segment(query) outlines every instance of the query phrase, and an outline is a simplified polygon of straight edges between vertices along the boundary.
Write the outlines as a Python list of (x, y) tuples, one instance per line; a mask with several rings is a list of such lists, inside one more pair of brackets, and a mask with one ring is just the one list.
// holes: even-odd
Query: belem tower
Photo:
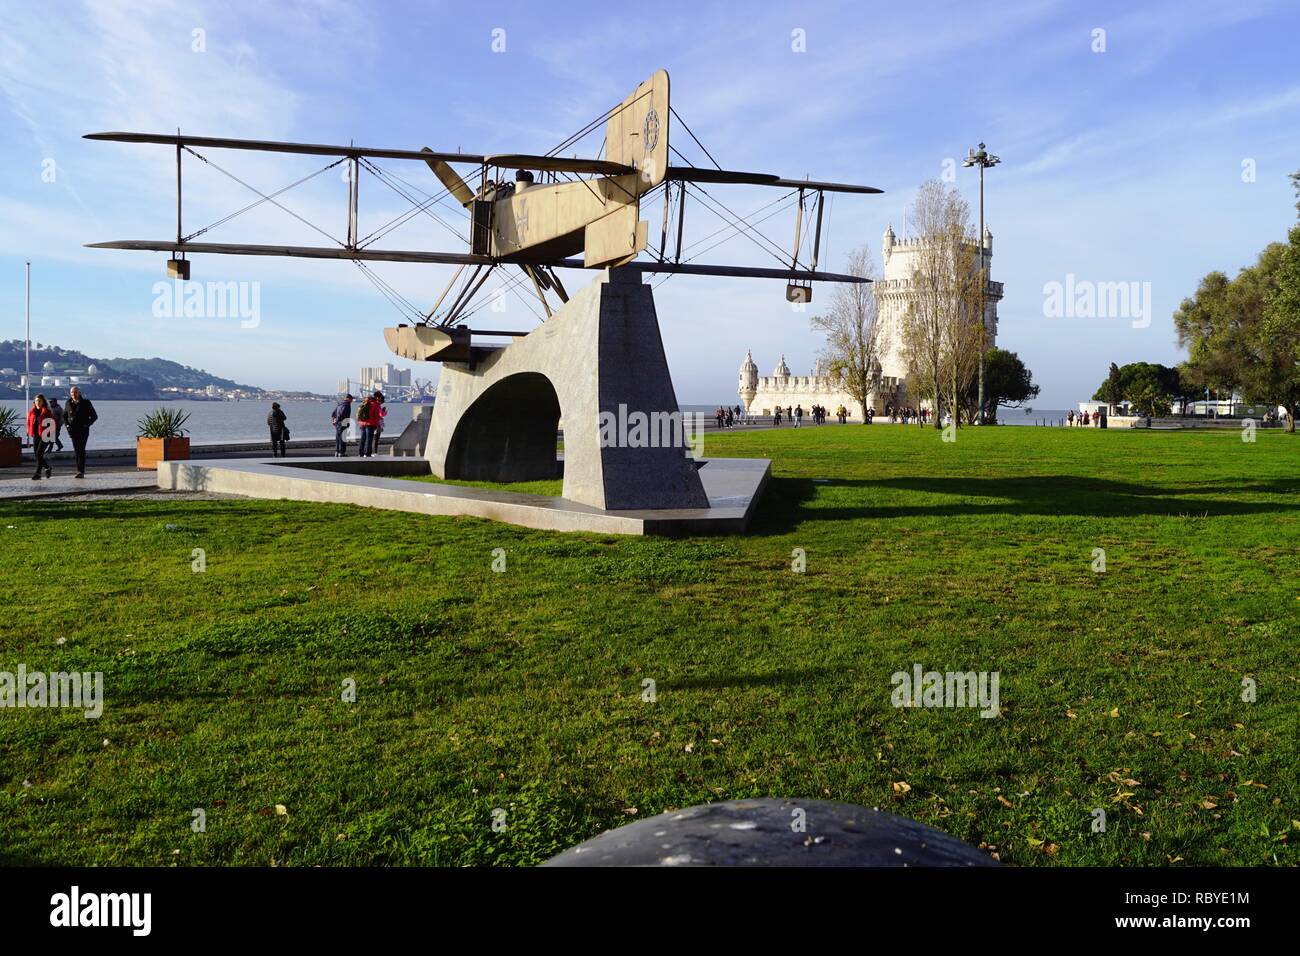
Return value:
[[(886, 404), (905, 405), (909, 403), (904, 384), (908, 372), (903, 355), (902, 324), (912, 292), (914, 261), (920, 240), (897, 239), (891, 227), (887, 227), (882, 240), (883, 275), (872, 284), (877, 301), (882, 373), (881, 387), (870, 399), (877, 415), (883, 414)], [(841, 404), (847, 409), (850, 419), (862, 421), (862, 408), (844, 389), (840, 381), (825, 374), (819, 359), (811, 375), (792, 376), (783, 355), (771, 376), (761, 376), (750, 352), (740, 366), (738, 394), (742, 405), (750, 416), (769, 416), (776, 407), (786, 408), (801, 405), (806, 413), (812, 405), (823, 405), (833, 414)], [(999, 302), (1003, 295), (1003, 284), (989, 280), (984, 317), (988, 348), (996, 344)], [(985, 262), (990, 274), (993, 251), (992, 235), (986, 226), (983, 236)]]

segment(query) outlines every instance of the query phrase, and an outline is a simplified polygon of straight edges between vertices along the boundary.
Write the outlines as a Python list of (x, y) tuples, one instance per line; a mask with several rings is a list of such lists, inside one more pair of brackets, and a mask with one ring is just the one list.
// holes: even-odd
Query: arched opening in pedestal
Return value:
[(557, 393), (548, 378), (541, 373), (528, 372), (511, 375), (487, 388), (462, 415), (452, 436), (446, 460), (446, 479), (507, 482), (553, 479), (561, 475), (556, 453), (556, 440), (561, 411)]

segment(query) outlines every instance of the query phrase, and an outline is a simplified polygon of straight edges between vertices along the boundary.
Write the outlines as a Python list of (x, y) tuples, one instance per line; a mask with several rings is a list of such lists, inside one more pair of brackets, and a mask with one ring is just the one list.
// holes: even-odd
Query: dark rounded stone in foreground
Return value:
[[(544, 866), (890, 866), (931, 866), (954, 867), (999, 865), (991, 857), (961, 840), (907, 818), (861, 806), (820, 800), (762, 798), (714, 803), (677, 810), (605, 832), (548, 860)], [(791, 826), (802, 820), (803, 830)]]

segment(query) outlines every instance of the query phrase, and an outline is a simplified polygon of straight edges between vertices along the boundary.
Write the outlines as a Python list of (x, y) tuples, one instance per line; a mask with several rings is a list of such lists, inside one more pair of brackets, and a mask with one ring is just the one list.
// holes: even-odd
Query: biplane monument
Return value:
[[(471, 154), (140, 133), (94, 133), (86, 138), (170, 146), (176, 150), (176, 238), (95, 243), (94, 248), (166, 251), (171, 276), (189, 280), (192, 255), (211, 254), (346, 259), (363, 266), (368, 261), (455, 265), (457, 270), (430, 309), (382, 332), (388, 346), (402, 358), (443, 364), (425, 448), (429, 471), (445, 480), (510, 482), (563, 476), (563, 499), (585, 511), (620, 514), (654, 512), (666, 528), (671, 515), (705, 517), (709, 509), (744, 501), (745, 520), (767, 477), (767, 463), (693, 459), (664, 352), (651, 289), (641, 281), (644, 272), (784, 279), (788, 301), (810, 302), (813, 282), (865, 282), (865, 278), (818, 271), (826, 193), (880, 193), (877, 188), (695, 166), (671, 143), (675, 123), (712, 159), (671, 105), (668, 74), (661, 69), (599, 118), (547, 154)], [(203, 151), (225, 149), (318, 155), (348, 166), (347, 237), (333, 246), (274, 246), (198, 241), (208, 228), (187, 235), (182, 228), (182, 167), (186, 153), (220, 170)], [(416, 206), (448, 201), (464, 209), (466, 249), (452, 252), (382, 249), (359, 237), (359, 178), (363, 169), (395, 187), (377, 160), (413, 161), (429, 167), (443, 191), (422, 202), (397, 189)], [(705, 184), (741, 184), (784, 189), (796, 216), (792, 251), (770, 269), (682, 260), (688, 194), (722, 217), (737, 234), (749, 234), (754, 226), (712, 198)], [(546, 317), (533, 330), (472, 328), (466, 322), (481, 311), (486, 281), (496, 270), (510, 270), (531, 288)], [(603, 158), (587, 159), (558, 155), (604, 124)], [(601, 271), (596, 281), (570, 295), (559, 272), (580, 269)], [(641, 210), (644, 202), (661, 203), (656, 244)], [(608, 426), (639, 415), (633, 441)], [(374, 466), (321, 460), (316, 472)], [(284, 209), (276, 198), (237, 179), (262, 199)], [(563, 425), (563, 459), (556, 458), (556, 434)], [(496, 507), (477, 512), (515, 521)], [(258, 494), (248, 480), (238, 490)], [(283, 473), (286, 464), (260, 466)]]

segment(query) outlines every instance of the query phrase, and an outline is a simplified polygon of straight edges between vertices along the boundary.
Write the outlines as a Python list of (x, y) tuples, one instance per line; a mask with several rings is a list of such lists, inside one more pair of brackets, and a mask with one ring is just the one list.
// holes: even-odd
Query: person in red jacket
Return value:
[(31, 480), (40, 480), (42, 470), (44, 470), (46, 479), (52, 477), (52, 468), (45, 456), (53, 441), (55, 430), (55, 419), (43, 394), (38, 394), (33, 401), (33, 405), (27, 415), (27, 433), (32, 439), (36, 465), (36, 470)]
[(372, 457), (378, 443), (377, 431), (381, 420), (381, 407), (383, 400), (383, 394), (377, 391), (372, 396), (364, 400), (358, 412), (356, 421), (360, 429), (359, 457)]

